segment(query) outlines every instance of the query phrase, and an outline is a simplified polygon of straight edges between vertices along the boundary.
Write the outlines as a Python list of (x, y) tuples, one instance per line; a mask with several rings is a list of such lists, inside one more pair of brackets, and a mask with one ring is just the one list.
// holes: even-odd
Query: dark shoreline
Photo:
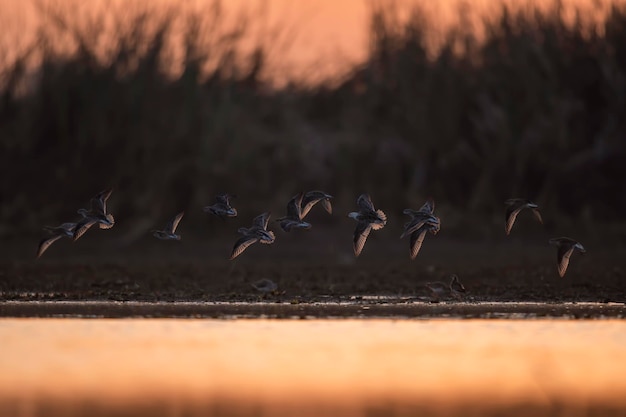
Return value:
[(522, 319), (543, 318), (588, 319), (613, 318), (626, 318), (626, 303), (557, 303), (505, 302), (455, 303), (449, 302), (433, 303), (411, 300), (400, 302), (353, 302), (301, 303), (297, 304), (269, 302), (245, 303), (199, 302), (145, 302), (127, 301), (123, 302), (107, 301), (10, 301), (0, 302), (0, 318), (49, 318), (53, 317), (82, 318), (215, 318), (222, 319), (245, 318), (308, 319), (333, 318), (391, 318), (414, 319), (456, 318)]

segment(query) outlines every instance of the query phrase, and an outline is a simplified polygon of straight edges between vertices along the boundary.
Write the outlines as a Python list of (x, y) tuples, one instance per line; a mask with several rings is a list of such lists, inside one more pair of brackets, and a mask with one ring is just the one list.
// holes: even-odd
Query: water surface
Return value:
[(626, 322), (618, 320), (573, 321), (567, 320), (490, 321), (486, 320), (225, 320), (135, 319), (111, 320), (57, 319), (0, 319), (1, 354), (0, 359), (0, 415), (30, 416), (41, 415), (223, 415), (411, 415), (496, 415), (505, 411), (507, 415), (622, 415), (626, 410)]

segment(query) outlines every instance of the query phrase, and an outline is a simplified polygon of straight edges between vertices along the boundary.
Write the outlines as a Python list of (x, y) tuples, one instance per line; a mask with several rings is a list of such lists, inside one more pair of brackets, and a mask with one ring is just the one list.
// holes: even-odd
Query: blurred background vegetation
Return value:
[[(352, 206), (358, 194), (369, 191), (375, 203), (400, 222), (402, 208), (420, 206), (427, 196), (433, 196), (446, 230), (456, 233), (503, 233), (503, 201), (510, 197), (529, 197), (540, 204), (550, 229), (626, 236), (626, 8), (615, 4), (602, 24), (590, 29), (579, 15), (568, 24), (558, 1), (545, 13), (534, 9), (512, 10), (503, 5), (499, 18), (484, 22), (483, 40), (469, 24), (449, 29), (436, 51), (430, 49), (432, 21), (417, 5), (407, 20), (400, 21), (394, 8), (372, 8), (368, 59), (340, 79), (311, 85), (293, 82), (276, 88), (264, 81), (271, 40), (247, 48), (241, 47), (247, 20), (225, 27), (217, 1), (196, 12), (171, 7), (158, 13), (148, 7), (123, 14), (78, 19), (69, 9), (48, 9), (35, 41), (0, 72), (0, 237), (40, 233), (42, 225), (69, 221), (101, 188), (114, 187), (110, 209), (131, 237), (183, 209), (198, 219), (217, 191), (235, 193), (242, 224), (263, 210), (282, 211), (287, 200), (299, 190), (322, 189), (336, 196), (337, 215), (319, 220), (338, 223)], [(102, 36), (113, 24), (114, 40)], [(172, 42), (180, 46), (173, 54)]]

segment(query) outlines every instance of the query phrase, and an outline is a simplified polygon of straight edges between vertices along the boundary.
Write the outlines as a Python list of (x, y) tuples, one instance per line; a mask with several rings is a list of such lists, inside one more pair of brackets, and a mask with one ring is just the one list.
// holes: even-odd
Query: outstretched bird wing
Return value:
[(435, 205), (434, 199), (432, 198), (428, 198), (428, 199), (424, 205), (418, 210), (419, 212), (426, 213), (432, 215), (434, 211)]
[(270, 212), (264, 212), (253, 219), (253, 225), (261, 228), (265, 230), (267, 229), (268, 224), (271, 214)]
[(506, 235), (509, 235), (513, 225), (519, 213), (522, 209), (524, 207), (508, 206), (507, 207), (505, 215), (506, 224), (505, 225), (505, 229)]
[(41, 240), (38, 246), (37, 254), (37, 258), (38, 258), (47, 250), (50, 245), (62, 237), (64, 236), (60, 234), (51, 237), (45, 238)]
[(570, 258), (574, 250), (574, 245), (563, 245), (559, 246), (557, 254), (557, 263), (559, 276), (562, 277), (564, 276), (569, 264)]
[(422, 228), (413, 232), (410, 237), (410, 259), (414, 260), (420, 250), (426, 235), (428, 228), (422, 226)]
[(325, 197), (327, 198), (322, 199), (322, 204), (323, 208), (327, 211), (328, 214), (332, 214), (332, 203), (331, 205), (330, 197)]
[(301, 205), (304, 193), (300, 192), (289, 201), (286, 208), (287, 212), (287, 217), (291, 219), (302, 220), (301, 209)]
[(369, 194), (364, 193), (366, 194), (361, 194), (357, 199), (357, 205), (359, 209), (359, 210), (366, 211), (375, 211), (374, 205), (373, 204), (369, 195)]
[(175, 216), (165, 227), (165, 231), (174, 234), (181, 220), (184, 215), (184, 212), (181, 212)]
[(359, 256), (366, 242), (368, 236), (372, 228), (371, 224), (367, 222), (358, 222), (354, 234), (353, 244), (355, 256)]
[(321, 199), (324, 209), (330, 214), (332, 214), (332, 206), (330, 200), (332, 196), (321, 191), (308, 191), (304, 196), (303, 200), (301, 204), (301, 215), (303, 219), (315, 204), (317, 204)]
[(257, 242), (259, 239), (255, 237), (243, 237), (238, 239), (234, 245), (233, 249), (230, 256), (230, 260), (234, 259), (242, 253), (251, 245)]
[(104, 215), (107, 213), (107, 209), (106, 205), (107, 201), (111, 194), (113, 190), (111, 188), (100, 192), (95, 197), (91, 199), (91, 208), (94, 213), (99, 213)]
[(400, 238), (403, 238), (408, 235), (411, 234), (416, 231), (426, 223), (427, 219), (428, 218), (424, 217), (419, 216), (410, 221), (405, 224), (405, 228)]

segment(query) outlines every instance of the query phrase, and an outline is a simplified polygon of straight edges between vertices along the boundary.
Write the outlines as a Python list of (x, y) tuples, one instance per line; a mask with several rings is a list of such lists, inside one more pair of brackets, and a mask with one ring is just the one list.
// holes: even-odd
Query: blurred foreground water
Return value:
[(197, 416), (216, 415), (354, 416), (389, 415), (475, 416), (504, 415), (623, 415), (626, 410), (626, 322), (617, 320), (575, 321), (564, 320), (508, 321), (468, 320), (223, 320), (130, 319), (123, 320), (47, 319), (0, 319), (0, 363), (0, 415), (24, 416), (131, 415)]

